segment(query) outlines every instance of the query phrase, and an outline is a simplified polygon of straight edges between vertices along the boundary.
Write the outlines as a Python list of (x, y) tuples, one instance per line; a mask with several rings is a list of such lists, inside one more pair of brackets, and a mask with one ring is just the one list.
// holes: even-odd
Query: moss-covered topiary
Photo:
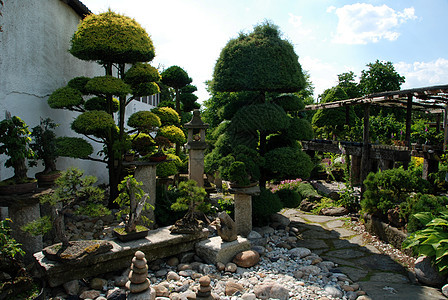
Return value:
[(275, 104), (265, 103), (259, 104), (249, 105), (239, 109), (235, 115), (232, 119), (232, 127), (237, 131), (254, 131), (258, 130), (263, 131), (274, 131), (281, 130), (287, 128), (289, 124), (289, 120), (284, 110), (279, 106)]
[(109, 95), (124, 96), (131, 93), (132, 91), (129, 85), (128, 85), (122, 80), (118, 78), (112, 76), (106, 75), (108, 76), (98, 76), (93, 78), (88, 81), (85, 87), (86, 91), (92, 94), (97, 95)]
[(192, 82), (192, 80), (188, 75), (181, 67), (174, 65), (163, 71), (161, 75), (162, 77), (162, 83), (170, 87), (177, 89), (184, 87)]
[(259, 226), (266, 225), (269, 223), (269, 219), (270, 215), (274, 214), (282, 209), (282, 204), (280, 198), (276, 194), (265, 188), (261, 188), (260, 195), (252, 197), (253, 204), (252, 205), (252, 213), (253, 221), (254, 225)]
[(117, 128), (111, 115), (104, 111), (94, 111), (88, 111), (81, 114), (72, 122), (71, 127), (74, 131), (80, 134), (89, 135), (93, 135), (97, 137), (103, 138), (107, 136), (108, 132), (112, 129)]
[(308, 155), (299, 149), (288, 147), (283, 147), (274, 149), (266, 153), (265, 158), (265, 168), (273, 172), (274, 176), (279, 179), (288, 178), (308, 178), (313, 167), (313, 163)]
[(160, 89), (158, 85), (156, 83), (152, 82), (145, 82), (147, 83), (143, 83), (133, 86), (132, 89), (132, 94), (136, 97), (146, 96), (153, 95), (159, 93), (160, 93)]
[(285, 133), (286, 137), (292, 140), (311, 140), (313, 137), (313, 131), (311, 123), (308, 120), (295, 117), (290, 117), (289, 127), (285, 129)]
[[(95, 97), (88, 99), (84, 104), (84, 108), (89, 111), (98, 110), (107, 111), (108, 109), (107, 101), (105, 98), (101, 97)], [(112, 112), (117, 112), (119, 108), (119, 100), (113, 97), (112, 102)]]
[(231, 182), (236, 184), (240, 186), (246, 186), (250, 184), (249, 176), (247, 172), (246, 171), (246, 167), (244, 163), (240, 161), (234, 161), (230, 166), (228, 170), (229, 179)]
[(47, 102), (51, 108), (56, 109), (68, 108), (69, 109), (83, 104), (84, 102), (82, 95), (80, 91), (70, 87), (66, 86), (67, 87), (60, 88), (54, 91), (49, 97)]
[(299, 111), (305, 108), (305, 104), (296, 94), (292, 94), (288, 93), (289, 94), (282, 94), (277, 97), (274, 99), (274, 103), (282, 107), (284, 110), (289, 112), (294, 111)]
[(146, 32), (134, 19), (110, 11), (96, 15), (92, 14), (86, 17), (78, 27), (71, 40), (71, 44), (70, 53), (83, 60), (122, 63), (132, 63), (144, 61), (150, 61), (154, 58), (155, 54), (153, 43)]
[(169, 126), (164, 126), (159, 129), (157, 133), (158, 136), (162, 136), (168, 138), (171, 142), (176, 143), (183, 144), (185, 141), (185, 135), (183, 131), (180, 128), (173, 125), (167, 125)]
[(155, 114), (150, 111), (138, 111), (130, 116), (128, 120), (128, 126), (135, 128), (141, 131), (148, 132), (153, 131), (156, 127), (160, 127), (161, 126), (161, 122), (159, 117)]
[(67, 86), (80, 91), (83, 94), (88, 94), (87, 89), (86, 91), (85, 87), (87, 83), (91, 78), (83, 76), (79, 76), (81, 77), (76, 77), (70, 80), (67, 84)]
[(212, 83), (215, 91), (261, 91), (284, 92), (295, 92), (304, 87), (305, 83), (304, 76), (296, 54), (291, 43), (282, 39), (278, 27), (268, 22), (266, 22), (255, 27), (252, 33), (248, 34), (241, 33), (238, 38), (230, 40), (222, 50), (214, 69), (214, 78)]
[(56, 137), (56, 143), (57, 155), (62, 156), (76, 158), (87, 158), (93, 153), (93, 149), (92, 145), (85, 140), (81, 138), (73, 137)]
[(179, 115), (173, 108), (167, 107), (156, 107), (151, 111), (159, 117), (163, 125), (177, 125), (180, 123), (180, 119)]
[(132, 86), (135, 86), (142, 83), (151, 82), (157, 82), (161, 80), (161, 77), (157, 69), (150, 65), (145, 63), (136, 63), (125, 73), (124, 80), (126, 83)]
[(167, 159), (168, 161), (162, 163), (157, 166), (156, 173), (158, 177), (166, 178), (167, 177), (172, 176), (178, 173), (178, 168), (182, 165), (182, 161), (179, 157), (174, 154), (167, 154)]

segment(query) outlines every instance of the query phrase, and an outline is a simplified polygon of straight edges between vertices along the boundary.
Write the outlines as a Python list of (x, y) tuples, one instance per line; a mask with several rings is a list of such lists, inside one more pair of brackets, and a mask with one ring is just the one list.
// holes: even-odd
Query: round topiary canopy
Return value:
[(281, 92), (295, 92), (303, 88), (305, 84), (304, 76), (296, 54), (291, 43), (285, 40), (281, 39), (278, 27), (267, 22), (255, 27), (253, 32), (249, 34), (241, 34), (238, 38), (230, 40), (223, 49), (218, 59), (214, 70), (213, 85), (214, 90), (223, 92), (250, 91)]
[(133, 19), (110, 11), (96, 15), (92, 14), (86, 17), (79, 25), (71, 40), (71, 46), (70, 53), (75, 56), (83, 60), (90, 60), (113, 63), (130, 63), (151, 61), (155, 55), (155, 51), (152, 41), (144, 29)]

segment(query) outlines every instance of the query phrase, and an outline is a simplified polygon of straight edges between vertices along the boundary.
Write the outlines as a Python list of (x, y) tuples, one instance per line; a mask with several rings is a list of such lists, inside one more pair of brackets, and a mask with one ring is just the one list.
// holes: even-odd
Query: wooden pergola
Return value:
[(360, 105), (364, 105), (363, 132), (363, 142), (361, 164), (361, 177), (363, 181), (368, 173), (368, 164), (370, 144), (369, 124), (370, 108), (373, 105), (389, 107), (406, 109), (406, 121), (405, 144), (410, 152), (410, 138), (412, 110), (417, 110), (429, 113), (443, 113), (444, 142), (442, 150), (446, 150), (448, 138), (448, 85), (434, 86), (386, 92), (376, 93), (357, 98), (326, 103), (322, 103), (313, 105), (307, 105), (304, 110), (306, 111), (322, 109), (327, 109), (345, 107), (348, 115), (349, 106)]

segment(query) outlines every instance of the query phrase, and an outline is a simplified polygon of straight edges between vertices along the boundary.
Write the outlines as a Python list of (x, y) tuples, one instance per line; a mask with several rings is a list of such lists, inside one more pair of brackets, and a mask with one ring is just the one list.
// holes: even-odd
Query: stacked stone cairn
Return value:
[(199, 280), (199, 284), (200, 284), (199, 288), (196, 294), (196, 299), (206, 300), (210, 300), (214, 299), (211, 294), (211, 291), (212, 289), (210, 285), (211, 280), (209, 276), (202, 276)]
[(148, 278), (148, 270), (147, 261), (145, 258), (145, 254), (141, 251), (136, 251), (134, 258), (132, 259), (131, 270), (128, 276), (129, 280), (126, 284), (126, 288), (128, 289), (130, 293), (127, 299), (150, 299), (149, 294), (150, 296), (151, 291), (150, 286), (150, 282)]

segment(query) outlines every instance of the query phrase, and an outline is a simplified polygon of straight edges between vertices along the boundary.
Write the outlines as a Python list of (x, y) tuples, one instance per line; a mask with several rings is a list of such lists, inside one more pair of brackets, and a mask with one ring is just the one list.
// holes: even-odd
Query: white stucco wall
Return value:
[[(104, 71), (98, 64), (82, 61), (69, 54), (70, 40), (81, 19), (69, 6), (59, 0), (3, 0), (4, 4), (0, 20), (4, 31), (0, 34), (0, 120), (4, 118), (6, 110), (20, 117), (32, 128), (38, 124), (41, 117), (50, 117), (61, 126), (56, 129), (57, 136), (77, 136), (69, 127), (76, 114), (63, 110), (52, 110), (47, 103), (48, 96), (56, 89), (65, 85), (71, 79), (77, 76), (91, 76), (103, 75)], [(59, 158), (57, 162), (58, 169), (62, 170), (72, 166), (77, 166), (88, 174), (97, 176), (100, 182), (107, 182), (108, 175), (105, 164), (89, 161), (64, 158)], [(0, 156), (0, 180), (13, 176), (13, 170), (4, 166), (6, 156)], [(32, 176), (43, 169), (41, 165), (29, 170), (28, 175)], [(95, 153), (101, 150), (101, 146), (96, 144)]]

